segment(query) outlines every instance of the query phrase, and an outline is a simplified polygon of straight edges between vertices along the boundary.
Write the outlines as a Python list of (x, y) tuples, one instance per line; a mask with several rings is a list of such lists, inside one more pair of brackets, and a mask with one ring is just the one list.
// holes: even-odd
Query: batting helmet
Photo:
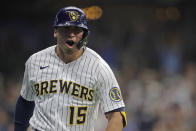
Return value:
[(56, 16), (53, 27), (57, 28), (58, 27), (63, 27), (61, 26), (66, 27), (73, 26), (80, 27), (84, 29), (84, 33), (83, 38), (79, 41), (77, 45), (79, 49), (84, 46), (86, 46), (87, 42), (87, 39), (89, 32), (87, 25), (86, 15), (85, 14), (82, 10), (78, 8), (73, 6), (68, 6), (70, 7), (67, 7), (60, 9), (56, 15)]

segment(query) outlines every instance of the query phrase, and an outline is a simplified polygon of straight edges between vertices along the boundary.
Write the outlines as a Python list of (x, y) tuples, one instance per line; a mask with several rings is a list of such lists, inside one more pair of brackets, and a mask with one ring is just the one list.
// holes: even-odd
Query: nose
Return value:
[(69, 31), (68, 33), (68, 37), (72, 37), (71, 38), (76, 36), (76, 33), (72, 32), (74, 31)]
[(69, 29), (67, 32), (68, 37), (71, 38), (76, 37), (78, 33), (78, 31), (77, 30)]
[(70, 40), (75, 41), (77, 38), (75, 33), (71, 31), (69, 32), (68, 32), (67, 36), (67, 40)]

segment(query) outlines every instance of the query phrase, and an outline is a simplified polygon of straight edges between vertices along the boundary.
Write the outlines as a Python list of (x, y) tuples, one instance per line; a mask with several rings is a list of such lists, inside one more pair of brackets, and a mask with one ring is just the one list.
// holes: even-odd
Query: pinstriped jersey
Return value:
[(98, 113), (99, 103), (103, 112), (107, 112), (124, 107), (125, 107), (121, 94), (119, 86), (115, 77), (111, 69), (108, 65), (96, 52), (89, 48), (86, 48), (83, 54), (76, 60), (66, 64), (56, 55), (55, 50), (56, 45), (55, 45), (38, 52), (32, 55), (27, 61), (25, 65), (25, 70), (21, 92), (21, 96), (26, 100), (35, 102), (35, 106), (33, 115), (30, 120), (30, 125), (35, 128), (42, 131), (93, 131), (96, 120)]

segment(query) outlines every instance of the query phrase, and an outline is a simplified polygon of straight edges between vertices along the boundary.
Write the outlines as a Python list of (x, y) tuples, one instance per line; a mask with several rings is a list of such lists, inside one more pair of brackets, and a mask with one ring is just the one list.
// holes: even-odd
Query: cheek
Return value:
[(78, 40), (81, 40), (83, 37), (83, 32), (79, 33), (77, 36)]
[(63, 39), (58, 37), (57, 39), (57, 43), (60, 45), (61, 45), (65, 42), (64, 41)]
[(77, 37), (77, 41), (80, 41), (82, 38), (83, 37)]
[(64, 36), (60, 35), (59, 35), (58, 39), (57, 37), (58, 41), (62, 42), (65, 41), (66, 38)]

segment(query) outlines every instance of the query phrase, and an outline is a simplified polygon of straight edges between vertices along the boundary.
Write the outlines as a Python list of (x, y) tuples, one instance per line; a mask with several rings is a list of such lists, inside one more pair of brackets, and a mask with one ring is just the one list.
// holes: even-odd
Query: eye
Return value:
[(78, 28), (74, 30), (75, 33), (79, 33), (83, 32), (83, 30), (79, 28)]
[(78, 34), (82, 32), (84, 32), (82, 28), (76, 27), (61, 27), (63, 28), (59, 28), (59, 32), (63, 34), (74, 33), (74, 34)]

